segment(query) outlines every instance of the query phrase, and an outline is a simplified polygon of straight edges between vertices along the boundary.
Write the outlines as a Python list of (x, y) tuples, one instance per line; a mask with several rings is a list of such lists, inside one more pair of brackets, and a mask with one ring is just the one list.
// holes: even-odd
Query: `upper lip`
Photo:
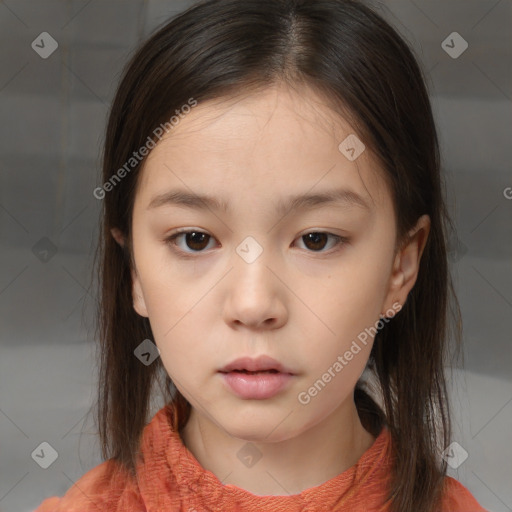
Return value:
[(293, 371), (292, 371), (274, 359), (266, 355), (262, 355), (257, 358), (244, 357), (236, 359), (218, 371), (226, 373), (236, 370), (245, 370), (254, 372), (258, 371), (273, 370), (283, 373), (288, 373), (293, 374)]

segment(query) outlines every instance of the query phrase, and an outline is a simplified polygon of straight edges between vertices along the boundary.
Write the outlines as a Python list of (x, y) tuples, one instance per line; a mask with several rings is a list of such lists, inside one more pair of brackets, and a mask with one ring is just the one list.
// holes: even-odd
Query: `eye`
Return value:
[[(185, 236), (185, 243), (188, 248), (192, 249), (192, 253), (195, 252), (201, 252), (205, 247), (205, 240), (207, 247), (207, 243), (211, 237), (208, 234), (198, 230), (180, 230), (166, 239), (165, 242), (172, 246), (173, 251), (178, 244), (174, 241), (183, 235)], [(192, 254), (180, 248), (177, 250), (180, 250), (186, 254)]]
[[(197, 230), (183, 229), (175, 233), (165, 239), (165, 243), (171, 246), (171, 249), (177, 252), (181, 252), (184, 256), (188, 256), (194, 253), (201, 253), (207, 248), (209, 240), (213, 238), (207, 233)], [(303, 240), (307, 248), (312, 250), (308, 252), (328, 252), (322, 250), (326, 247), (326, 242), (330, 237), (333, 242), (331, 248), (343, 245), (349, 241), (348, 238), (339, 236), (328, 232), (314, 231), (305, 234), (298, 238), (298, 240)], [(184, 235), (186, 249), (180, 246), (176, 241)], [(187, 252), (186, 247), (191, 250)]]
[(349, 241), (347, 238), (332, 234), (333, 233), (318, 231), (314, 231), (305, 234), (300, 237), (308, 248), (312, 248), (312, 252), (327, 252), (322, 250), (325, 246), (326, 241), (330, 236), (333, 241), (331, 247), (336, 247), (345, 243)]

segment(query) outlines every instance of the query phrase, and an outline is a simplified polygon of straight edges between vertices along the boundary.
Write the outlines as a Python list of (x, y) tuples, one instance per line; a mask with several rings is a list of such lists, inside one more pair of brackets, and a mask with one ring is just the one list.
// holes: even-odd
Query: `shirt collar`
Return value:
[(176, 408), (171, 402), (158, 411), (150, 422), (144, 429), (141, 441), (141, 450), (143, 458), (137, 469), (139, 487), (144, 499), (144, 493), (155, 505), (155, 510), (174, 510), (187, 505), (183, 510), (207, 510), (229, 512), (249, 511), (266, 512), (274, 512), (280, 510), (303, 512), (348, 510), (352, 500), (363, 492), (365, 506), (385, 500), (385, 487), (381, 484), (388, 478), (390, 471), (390, 434), (386, 427), (383, 428), (371, 447), (361, 456), (357, 463), (340, 474), (318, 486), (307, 489), (299, 494), (279, 496), (258, 496), (231, 484), (224, 484), (211, 472), (202, 466), (184, 444), (176, 428), (178, 421)]

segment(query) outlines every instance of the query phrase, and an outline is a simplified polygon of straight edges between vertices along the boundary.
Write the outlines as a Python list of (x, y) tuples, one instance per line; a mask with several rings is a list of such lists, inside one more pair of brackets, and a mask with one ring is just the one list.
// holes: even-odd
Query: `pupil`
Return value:
[[(204, 248), (201, 243), (196, 240), (197, 241), (192, 241), (192, 247), (189, 242), (191, 237), (197, 236), (204, 239), (208, 236), (207, 234), (198, 232), (192, 232), (186, 234), (187, 240), (187, 244), (191, 249), (195, 249), (200, 250)], [(199, 247), (193, 245), (195, 244), (199, 244)], [(208, 244), (206, 243), (205, 247)]]
[[(320, 244), (321, 247), (316, 246), (311, 248), (316, 249), (321, 249), (326, 245), (321, 243), (322, 239), (323, 239), (324, 243), (327, 236), (325, 233), (310, 233), (304, 236), (305, 237), (306, 237), (308, 241), (313, 241), (313, 245)], [(306, 241), (306, 245), (308, 245), (307, 243)]]

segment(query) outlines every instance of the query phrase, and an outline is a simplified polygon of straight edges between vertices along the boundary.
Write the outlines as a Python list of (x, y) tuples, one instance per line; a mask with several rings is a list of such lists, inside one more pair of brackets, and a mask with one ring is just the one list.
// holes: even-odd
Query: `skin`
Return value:
[[(394, 306), (403, 305), (416, 280), (421, 257), (431, 225), (428, 216), (421, 217), (405, 245), (395, 253), (396, 221), (391, 195), (378, 164), (367, 149), (351, 163), (337, 147), (354, 129), (308, 88), (299, 93), (278, 84), (257, 94), (199, 104), (149, 153), (140, 177), (133, 210), (133, 248), (136, 268), (132, 269), (134, 309), (141, 316), (148, 317), (165, 369), (192, 407), (192, 414), (181, 434), (184, 444), (204, 468), (214, 473), (223, 483), (235, 485), (257, 495), (289, 495), (321, 484), (353, 466), (376, 439), (362, 427), (353, 399), (353, 390), (367, 363), (373, 341), (372, 337), (359, 353), (305, 406), (296, 397), (311, 387), (348, 349), (359, 333), (372, 326)], [(297, 373), (284, 391), (267, 400), (241, 400), (226, 386), (218, 370), (240, 356), (257, 357), (265, 353)], [(273, 204), (289, 195), (327, 190), (340, 187), (350, 188), (366, 199), (372, 209), (346, 204), (331, 205), (277, 215)], [(177, 187), (198, 193), (208, 193), (228, 201), (232, 212), (190, 209), (173, 205), (147, 209), (153, 196)], [(247, 236), (252, 236), (264, 250), (256, 260), (248, 264), (235, 250)], [(187, 228), (211, 235), (204, 240), (182, 236), (175, 240), (174, 252), (164, 239), (178, 228)], [(260, 461), (247, 468), (236, 455), (250, 441), (262, 455)], [(307, 233), (324, 231), (350, 239), (337, 247), (332, 236), (314, 243), (302, 237)], [(111, 234), (122, 244), (122, 236), (115, 228)], [(191, 254), (191, 258), (179, 257), (180, 251)]]

